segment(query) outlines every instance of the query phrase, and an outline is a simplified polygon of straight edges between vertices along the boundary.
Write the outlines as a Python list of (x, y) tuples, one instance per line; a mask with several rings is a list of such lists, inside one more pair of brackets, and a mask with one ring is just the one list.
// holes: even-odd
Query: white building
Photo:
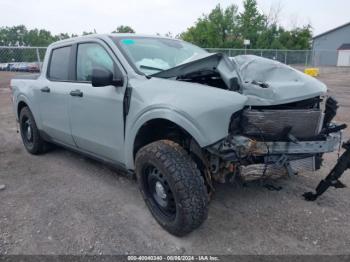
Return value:
[(348, 43), (341, 45), (338, 49), (338, 53), (337, 66), (350, 66), (350, 43)]

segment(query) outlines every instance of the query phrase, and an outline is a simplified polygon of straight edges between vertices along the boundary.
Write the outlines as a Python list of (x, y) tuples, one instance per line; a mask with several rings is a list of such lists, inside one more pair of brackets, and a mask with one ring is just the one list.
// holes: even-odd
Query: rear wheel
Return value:
[(147, 145), (139, 150), (136, 156), (136, 173), (139, 186), (146, 203), (152, 214), (161, 226), (171, 233), (178, 236), (182, 236), (189, 233), (201, 225), (207, 217), (208, 209), (208, 197), (207, 190), (200, 172), (191, 158), (184, 149), (174, 142), (167, 140), (160, 140)]
[(19, 119), (20, 131), (23, 143), (27, 151), (32, 154), (38, 154), (43, 153), (46, 151), (47, 145), (45, 141), (41, 138), (39, 131), (37, 127), (33, 116), (31, 112), (28, 107), (25, 107), (21, 110)]

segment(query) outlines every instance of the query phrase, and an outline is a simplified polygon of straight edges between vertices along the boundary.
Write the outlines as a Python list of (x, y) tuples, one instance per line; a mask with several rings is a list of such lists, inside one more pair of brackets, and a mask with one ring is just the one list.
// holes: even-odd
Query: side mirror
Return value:
[(91, 78), (92, 86), (97, 87), (101, 87), (111, 85), (113, 85), (117, 87), (123, 85), (123, 78), (121, 77), (119, 77), (115, 79), (113, 79), (113, 73), (110, 71), (106, 69), (103, 69), (99, 68), (97, 69), (93, 69)]

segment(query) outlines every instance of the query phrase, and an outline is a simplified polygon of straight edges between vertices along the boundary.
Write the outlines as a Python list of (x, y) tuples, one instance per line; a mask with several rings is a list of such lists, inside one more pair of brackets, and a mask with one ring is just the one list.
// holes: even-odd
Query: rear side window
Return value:
[(69, 80), (69, 66), (70, 58), (71, 46), (66, 46), (68, 47), (65, 47), (54, 49), (53, 48), (50, 61), (48, 77), (50, 80), (63, 81)]

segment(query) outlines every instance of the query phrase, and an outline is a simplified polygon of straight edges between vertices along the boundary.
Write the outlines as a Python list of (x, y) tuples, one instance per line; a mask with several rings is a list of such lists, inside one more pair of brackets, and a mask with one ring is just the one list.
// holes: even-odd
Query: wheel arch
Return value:
[(204, 152), (194, 136), (189, 132), (177, 123), (167, 119), (163, 118), (155, 118), (147, 121), (139, 128), (135, 137), (133, 145), (133, 162), (135, 161), (136, 155), (139, 150), (143, 147), (156, 141), (165, 140), (169, 140), (178, 144), (189, 154), (192, 159), (196, 164), (202, 175), (205, 182), (209, 190), (210, 188), (211, 182), (208, 178), (207, 174), (208, 170), (208, 162), (204, 156)]
[(141, 132), (145, 132), (145, 126), (151, 126), (162, 127), (166, 122), (167, 127), (174, 126), (177, 130), (181, 130), (187, 137), (191, 137), (201, 148), (207, 145), (209, 139), (205, 135), (203, 131), (195, 125), (196, 121), (185, 116), (171, 109), (162, 108), (148, 111), (143, 114), (139, 117), (134, 122), (129, 124), (126, 128), (125, 147), (125, 163), (127, 168), (134, 171), (134, 158), (137, 151), (140, 147), (140, 143), (136, 139), (140, 137)]
[(161, 118), (156, 118), (147, 121), (140, 127), (135, 137), (133, 145), (133, 154), (134, 160), (138, 150), (142, 148), (142, 147), (155, 141), (165, 139), (173, 141), (184, 147), (189, 140), (194, 139), (192, 135), (179, 125), (176, 123), (167, 119)]
[[(35, 107), (27, 97), (22, 94), (18, 96), (17, 101), (16, 107), (14, 108), (16, 115), (17, 120), (19, 121), (20, 114), (21, 110), (25, 107), (28, 107), (31, 112), (33, 116), (35, 121), (38, 128), (41, 129), (41, 123), (39, 115), (39, 108), (35, 108)], [(37, 107), (40, 105), (36, 105)]]
[(17, 113), (17, 117), (19, 120), (21, 110), (25, 107), (28, 107), (30, 109), (28, 105), (25, 101), (21, 100), (20, 102), (19, 100), (19, 104), (18, 102), (16, 113)]

